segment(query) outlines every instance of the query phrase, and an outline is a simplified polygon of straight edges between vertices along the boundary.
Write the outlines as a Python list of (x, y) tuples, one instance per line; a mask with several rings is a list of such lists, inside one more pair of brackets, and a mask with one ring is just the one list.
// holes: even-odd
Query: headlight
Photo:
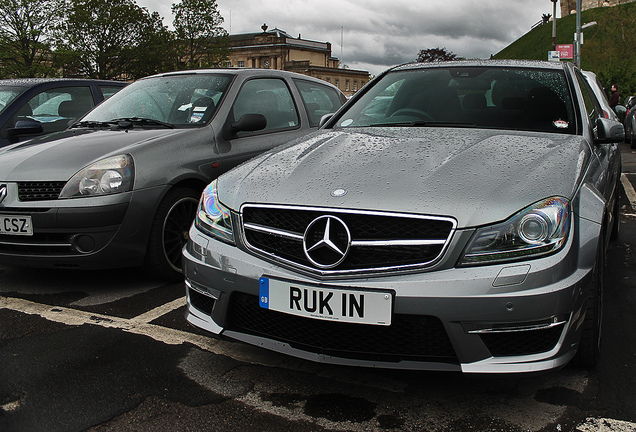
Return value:
[(215, 180), (207, 186), (203, 192), (195, 220), (195, 226), (201, 231), (215, 238), (230, 244), (235, 245), (230, 210), (221, 203), (218, 197), (217, 184), (217, 180)]
[(471, 239), (461, 260), (459, 265), (472, 265), (489, 264), (541, 257), (555, 252), (562, 248), (566, 241), (570, 224), (570, 208), (568, 199), (560, 197), (552, 197), (539, 202), (521, 211), (503, 223), (478, 229)]
[(130, 191), (133, 185), (133, 180), (134, 170), (132, 157), (129, 155), (120, 155), (101, 160), (83, 169), (74, 175), (67, 183), (60, 194), (60, 198), (70, 198), (113, 194)]

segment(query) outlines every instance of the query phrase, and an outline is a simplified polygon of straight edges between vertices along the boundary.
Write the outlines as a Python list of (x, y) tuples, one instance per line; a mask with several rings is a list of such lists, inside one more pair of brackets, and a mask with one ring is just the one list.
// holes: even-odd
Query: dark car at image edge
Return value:
[(30, 139), (42, 135), (64, 130), (69, 124), (112, 95), (129, 84), (125, 82), (74, 78), (24, 78), (0, 80), (0, 147)]

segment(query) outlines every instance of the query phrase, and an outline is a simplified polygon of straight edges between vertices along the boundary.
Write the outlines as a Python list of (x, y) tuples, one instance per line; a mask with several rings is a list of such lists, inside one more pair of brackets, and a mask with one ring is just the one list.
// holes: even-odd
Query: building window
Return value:
[(354, 91), (357, 91), (358, 89), (358, 84), (357, 80), (354, 80)]
[(232, 66), (231, 61), (227, 61), (229, 62), (226, 62), (226, 67), (231, 68)]
[(238, 67), (244, 67), (244, 61), (238, 61)]
[(331, 83), (331, 78), (330, 77), (326, 77), (326, 81), (329, 83)]
[(349, 91), (350, 89), (350, 81), (347, 79), (345, 82), (345, 91)]
[(337, 77), (335, 80), (335, 86), (339, 88), (339, 80)]

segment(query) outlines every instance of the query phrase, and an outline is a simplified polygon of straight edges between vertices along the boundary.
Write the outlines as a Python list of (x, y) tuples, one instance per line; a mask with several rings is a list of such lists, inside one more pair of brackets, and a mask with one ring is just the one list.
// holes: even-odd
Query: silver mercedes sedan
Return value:
[(335, 364), (387, 368), (461, 371), (471, 373), (511, 373), (540, 371), (560, 368), (572, 360), (586, 367), (599, 361), (605, 253), (609, 240), (619, 234), (618, 202), (621, 162), (618, 144), (624, 140), (623, 125), (602, 116), (602, 108), (581, 72), (569, 62), (474, 61), (402, 65), (382, 73), (325, 123), (319, 131), (268, 152), (219, 177), (205, 189), (184, 252), (188, 322), (202, 329), (300, 358)]

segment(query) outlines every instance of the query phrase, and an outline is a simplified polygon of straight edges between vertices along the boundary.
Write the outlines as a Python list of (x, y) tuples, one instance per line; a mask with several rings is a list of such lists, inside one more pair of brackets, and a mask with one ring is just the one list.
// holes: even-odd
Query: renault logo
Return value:
[(314, 219), (309, 225), (305, 231), (303, 239), (303, 248), (306, 256), (312, 264), (321, 269), (330, 269), (339, 265), (347, 257), (351, 243), (351, 235), (347, 226), (342, 220), (335, 216), (325, 215)]
[(2, 203), (3, 202), (7, 195), (7, 185), (5, 184), (1, 184), (0, 187), (0, 203)]

